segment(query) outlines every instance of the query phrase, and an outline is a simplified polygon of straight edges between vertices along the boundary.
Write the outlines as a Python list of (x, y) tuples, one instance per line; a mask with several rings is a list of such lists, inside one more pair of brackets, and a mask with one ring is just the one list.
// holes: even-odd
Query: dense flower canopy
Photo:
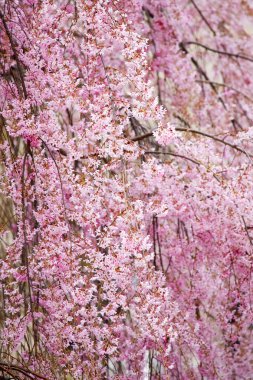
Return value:
[(59, 0), (0, 0), (0, 218), (0, 281), (1, 285), (0, 334), (0, 371), (6, 379), (88, 380), (117, 379), (128, 380), (165, 379), (249, 380), (253, 372), (253, 315), (252, 311), (253, 219), (252, 189), (253, 183), (253, 4), (250, 0)]

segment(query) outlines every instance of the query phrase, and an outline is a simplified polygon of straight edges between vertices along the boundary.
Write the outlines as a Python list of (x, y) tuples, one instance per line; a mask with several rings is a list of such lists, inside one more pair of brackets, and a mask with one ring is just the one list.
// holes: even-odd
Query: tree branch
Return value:
[(22, 69), (18, 54), (12, 36), (10, 32), (7, 24), (4, 17), (3, 13), (0, 10), (0, 19), (1, 19), (5, 30), (9, 40), (17, 66), (17, 68), (19, 75), (23, 92), (25, 100), (28, 96), (24, 80), (23, 76)]
[(184, 41), (183, 43), (184, 47), (186, 45), (195, 45), (203, 48), (208, 51), (214, 52), (215, 53), (232, 57), (239, 59), (247, 60), (248, 61), (253, 62), (253, 58), (237, 53), (231, 53), (224, 51), (223, 51), (209, 47), (201, 43), (193, 41)]
[[(196, 134), (213, 139), (213, 140), (223, 144), (232, 148), (244, 154), (249, 158), (249, 157), (253, 157), (253, 155), (248, 154), (246, 151), (234, 144), (228, 142), (215, 136), (209, 134), (204, 132), (193, 129), (186, 128), (180, 127), (176, 127), (175, 129), (176, 131), (187, 132), (194, 134)], [(148, 137), (150, 137), (152, 136), (154, 131), (147, 133), (133, 138), (132, 141), (140, 141)]]
[(166, 152), (150, 151), (145, 151), (145, 154), (156, 154), (167, 155), (177, 157), (190, 161), (195, 164), (197, 165), (201, 165), (201, 163), (189, 157), (175, 153), (170, 152)]
[(212, 81), (196, 80), (197, 83), (202, 83), (211, 85), (209, 84), (211, 83), (216, 86), (224, 87), (230, 89), (235, 92), (237, 92), (237, 93), (242, 95), (244, 97), (251, 102), (253, 102), (253, 99), (251, 98), (247, 95), (235, 88), (231, 86), (224, 83), (221, 83)]
[(190, 0), (190, 1), (199, 14), (202, 19), (207, 26), (213, 34), (215, 37), (216, 35), (216, 33), (212, 27), (209, 22), (203, 14), (197, 5), (194, 0)]
[[(209, 82), (210, 86), (215, 93), (218, 97), (218, 99), (222, 105), (225, 110), (227, 109), (226, 105), (223, 100), (218, 94), (216, 87), (213, 84), (209, 79), (207, 74), (206, 73), (202, 68), (198, 62), (194, 57), (191, 57), (191, 61), (196, 68), (199, 73), (204, 77), (207, 82)], [(185, 53), (187, 54), (189, 53), (186, 47), (186, 44), (188, 44), (184, 42), (180, 42), (179, 45), (180, 49)]]

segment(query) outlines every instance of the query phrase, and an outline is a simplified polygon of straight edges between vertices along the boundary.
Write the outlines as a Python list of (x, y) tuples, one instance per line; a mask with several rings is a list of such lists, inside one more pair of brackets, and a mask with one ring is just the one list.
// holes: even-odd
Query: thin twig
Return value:
[[(248, 157), (253, 157), (253, 155), (249, 154), (244, 150), (236, 145), (228, 142), (223, 139), (221, 139), (217, 137), (201, 131), (187, 128), (180, 127), (176, 127), (175, 129), (176, 131), (187, 132), (194, 134), (196, 134), (213, 139), (213, 140), (223, 144), (232, 148), (242, 153)], [(154, 131), (147, 133), (133, 138), (132, 141), (140, 141), (148, 137), (150, 137), (153, 135)]]
[(212, 27), (209, 22), (203, 14), (199, 7), (197, 5), (194, 0), (190, 0), (190, 1), (197, 11), (202, 19), (208, 27), (213, 34), (215, 37), (216, 35), (216, 33)]
[(202, 136), (210, 138), (218, 142), (230, 147), (246, 155), (248, 158), (253, 156), (247, 153), (247, 152), (236, 145), (228, 142), (223, 139), (221, 139), (217, 137), (204, 132), (192, 129), (189, 129), (180, 127), (176, 127), (175, 129), (176, 131), (189, 132), (195, 134), (202, 135)]
[(151, 132), (149, 132), (142, 135), (137, 136), (133, 138), (132, 137), (132, 141), (139, 141), (149, 137), (153, 136), (153, 131)]
[(212, 81), (196, 80), (197, 83), (201, 83), (208, 84), (212, 83), (213, 85), (218, 86), (224, 87), (232, 90), (233, 91), (238, 93), (239, 94), (240, 94), (251, 102), (253, 102), (253, 99), (251, 98), (247, 95), (235, 88), (231, 86), (224, 83), (221, 83)]
[(190, 161), (195, 164), (200, 165), (201, 165), (201, 163), (193, 159), (186, 156), (170, 152), (166, 152), (150, 151), (145, 151), (145, 154), (157, 154), (173, 156), (177, 157)]
[[(0, 362), (0, 367), (3, 371), (7, 372), (6, 369), (6, 367), (11, 370), (15, 370), (14, 371), (20, 372), (29, 378), (34, 380), (34, 376), (38, 378), (43, 380), (47, 380), (47, 378), (43, 376), (42, 375), (32, 371), (33, 370), (23, 368), (19, 366), (15, 365), (11, 365), (6, 363)], [(12, 375), (13, 377), (13, 374)]]
[(71, 237), (71, 232), (68, 218), (67, 217), (67, 210), (65, 201), (64, 196), (63, 185), (61, 175), (58, 164), (57, 163), (46, 142), (41, 138), (40, 139), (45, 146), (48, 151), (48, 152), (54, 163), (57, 171), (60, 183), (60, 184), (62, 199), (64, 214), (65, 221), (67, 225), (68, 229), (69, 236), (70, 242), (72, 242)]
[(243, 223), (245, 228), (245, 231), (250, 242), (250, 245), (253, 245), (252, 240), (252, 238), (251, 238), (248, 230), (251, 228), (247, 227), (244, 216), (242, 216)]
[(24, 244), (24, 250), (25, 264), (27, 276), (28, 290), (32, 320), (32, 324), (33, 328), (35, 345), (35, 356), (37, 352), (36, 330), (35, 325), (35, 321), (33, 309), (32, 290), (32, 283), (30, 275), (29, 262), (28, 255), (29, 251), (29, 247), (27, 239), (26, 224), (26, 219), (25, 198), (25, 169), (28, 153), (27, 149), (23, 160), (22, 173), (21, 179), (22, 189), (22, 222), (23, 226)]
[(25, 100), (28, 96), (24, 80), (23, 76), (22, 69), (18, 54), (12, 36), (10, 32), (7, 24), (4, 17), (3, 13), (0, 10), (0, 19), (1, 19), (10, 43), (13, 53), (17, 66), (18, 71), (20, 79), (23, 92)]
[[(191, 61), (196, 68), (200, 75), (202, 75), (210, 84), (210, 86), (215, 93), (218, 97), (219, 102), (220, 102), (225, 110), (227, 109), (226, 105), (224, 101), (218, 94), (218, 92), (216, 88), (209, 79), (208, 75), (206, 73), (195, 58), (194, 57), (190, 57)], [(187, 42), (180, 42), (179, 45), (180, 49), (186, 54), (188, 54), (189, 53), (186, 47)]]
[(208, 51), (215, 53), (232, 57), (239, 59), (247, 60), (248, 61), (253, 62), (253, 58), (251, 57), (246, 56), (239, 53), (231, 53), (224, 51), (212, 48), (201, 43), (193, 41), (184, 41), (183, 44), (186, 45), (195, 45), (203, 48)]

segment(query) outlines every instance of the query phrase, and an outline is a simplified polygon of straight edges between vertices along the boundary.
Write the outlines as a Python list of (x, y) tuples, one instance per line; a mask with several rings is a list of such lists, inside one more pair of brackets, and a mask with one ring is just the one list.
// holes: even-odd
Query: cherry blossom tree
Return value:
[(68, 379), (177, 380), (200, 379), (249, 380), (253, 372), (252, 253), (253, 205), (251, 200), (253, 173), (252, 161), (253, 93), (253, 8), (250, 0), (46, 0), (0, 0), (0, 153), (1, 254), (0, 261), (1, 304), (0, 315), (0, 373), (4, 379)]

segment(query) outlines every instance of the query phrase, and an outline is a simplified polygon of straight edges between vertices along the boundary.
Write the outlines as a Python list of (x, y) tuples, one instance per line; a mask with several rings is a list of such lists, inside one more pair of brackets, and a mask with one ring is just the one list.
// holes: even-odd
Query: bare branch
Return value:
[(153, 132), (149, 132), (142, 135), (138, 136), (137, 136), (133, 138), (132, 137), (132, 141), (140, 141), (146, 138), (153, 136)]
[(190, 1), (199, 14), (202, 19), (213, 34), (215, 37), (216, 35), (216, 33), (212, 27), (209, 22), (203, 14), (199, 7), (197, 5), (194, 0), (190, 0)]
[[(197, 134), (202, 136), (207, 137), (225, 145), (242, 153), (248, 157), (253, 157), (253, 155), (249, 154), (244, 150), (236, 145), (228, 142), (215, 136), (209, 134), (198, 130), (180, 127), (176, 127), (175, 129), (176, 131), (187, 132), (194, 134)], [(154, 131), (147, 133), (136, 137), (131, 140), (133, 141), (140, 141), (148, 137), (150, 137), (152, 136)]]
[(224, 83), (221, 83), (212, 81), (196, 80), (197, 83), (209, 84), (210, 86), (211, 82), (213, 85), (227, 88), (242, 95), (244, 97), (251, 102), (253, 102), (253, 99), (248, 96), (248, 95), (240, 91), (232, 86), (228, 85)]
[[(216, 88), (209, 79), (208, 75), (206, 73), (195, 58), (193, 57), (191, 57), (191, 61), (196, 68), (200, 75), (202, 75), (205, 79), (206, 81), (210, 83), (210, 86), (215, 93), (218, 97), (219, 102), (220, 102), (225, 110), (227, 109), (226, 105), (223, 99), (219, 96)], [(185, 53), (187, 54), (189, 53), (186, 47), (186, 44), (188, 44), (184, 42), (180, 42), (179, 45), (180, 49)]]
[(166, 152), (150, 151), (145, 151), (145, 154), (153, 154), (157, 155), (155, 154), (167, 155), (177, 157), (190, 161), (195, 164), (197, 165), (201, 165), (201, 163), (189, 157), (182, 155), (170, 152)]
[(201, 43), (193, 41), (184, 41), (183, 44), (186, 45), (195, 45), (203, 48), (208, 51), (214, 52), (215, 53), (232, 57), (239, 59), (247, 60), (248, 61), (253, 62), (253, 58), (243, 55), (239, 53), (231, 53), (224, 51), (215, 49), (207, 46)]

